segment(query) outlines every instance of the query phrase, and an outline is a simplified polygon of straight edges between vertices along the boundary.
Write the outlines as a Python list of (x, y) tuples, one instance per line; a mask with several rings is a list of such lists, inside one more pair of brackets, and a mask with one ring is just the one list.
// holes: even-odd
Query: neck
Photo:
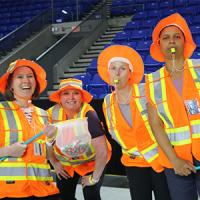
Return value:
[(67, 119), (73, 119), (76, 114), (79, 113), (80, 109), (74, 110), (69, 110), (64, 108), (65, 112), (67, 116)]
[(116, 99), (118, 103), (122, 104), (126, 104), (130, 103), (132, 91), (132, 86), (128, 84), (124, 87), (119, 89), (117, 87), (115, 91), (116, 91)]
[(179, 58), (177, 58), (166, 60), (165, 61), (165, 65), (167, 70), (170, 74), (172, 73), (176, 73), (180, 72), (184, 70), (184, 65), (185, 61), (183, 57)]
[(21, 99), (20, 100), (18, 99), (14, 101), (16, 102), (15, 103), (20, 106), (20, 107), (25, 108), (29, 107), (31, 103), (31, 100)]

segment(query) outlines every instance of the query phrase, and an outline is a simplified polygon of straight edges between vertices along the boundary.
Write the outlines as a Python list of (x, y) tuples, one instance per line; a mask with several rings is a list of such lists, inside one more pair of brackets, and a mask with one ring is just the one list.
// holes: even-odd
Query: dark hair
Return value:
[[(7, 83), (4, 95), (5, 99), (9, 101), (13, 101), (15, 100), (13, 92), (11, 86), (12, 81), (13, 77), (13, 73), (12, 73), (8, 76)], [(33, 72), (36, 83), (35, 91), (34, 92), (32, 96), (32, 98), (33, 100), (38, 98), (39, 96), (40, 86), (37, 80), (35, 72), (32, 68), (30, 68)]]
[(159, 34), (159, 39), (164, 29), (172, 26), (177, 27), (182, 33), (185, 41), (185, 36), (184, 32), (181, 30), (182, 29), (177, 26), (172, 24), (167, 26), (166, 26), (161, 30)]

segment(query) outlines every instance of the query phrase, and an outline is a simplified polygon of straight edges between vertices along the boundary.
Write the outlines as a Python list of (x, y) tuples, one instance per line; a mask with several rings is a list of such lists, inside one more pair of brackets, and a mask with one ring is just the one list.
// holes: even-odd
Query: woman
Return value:
[(154, 191), (155, 199), (158, 200), (170, 200), (164, 174), (162, 173), (163, 169), (157, 163), (157, 146), (152, 135), (148, 122), (148, 117), (146, 111), (146, 99), (144, 93), (144, 85), (138, 85), (144, 74), (144, 67), (143, 62), (139, 54), (130, 47), (121, 45), (114, 45), (107, 48), (99, 55), (98, 62), (98, 71), (101, 78), (115, 89), (113, 92), (105, 97), (103, 105), (103, 109), (109, 131), (112, 137), (122, 148), (122, 154), (121, 163), (125, 166), (130, 188), (131, 198), (135, 200), (152, 200), (152, 190)]
[[(100, 188), (102, 184), (103, 178), (103, 173), (105, 166), (107, 162), (110, 157), (110, 152), (107, 147), (105, 135), (100, 122), (96, 113), (93, 109), (88, 103), (92, 100), (92, 96), (88, 92), (82, 88), (82, 81), (72, 78), (68, 78), (70, 79), (65, 79), (60, 82), (59, 89), (50, 95), (50, 100), (57, 103), (55, 106), (51, 107), (48, 111), (50, 119), (53, 123), (58, 122), (74, 119), (88, 117), (88, 128), (91, 135), (91, 142), (87, 144), (88, 148), (86, 152), (82, 155), (77, 157), (68, 157), (61, 153), (57, 147), (57, 145), (53, 145), (53, 150), (52, 147), (52, 142), (53, 144), (55, 139), (54, 135), (47, 135), (49, 138), (49, 148), (52, 153), (50, 160), (56, 172), (57, 176), (57, 185), (60, 191), (63, 200), (75, 200), (75, 195), (76, 187), (78, 183), (80, 176), (83, 189), (84, 198), (88, 200), (100, 200)], [(74, 153), (77, 149), (72, 149)]]
[(156, 60), (164, 63), (164, 67), (157, 71), (147, 76), (146, 83), (147, 96), (149, 100), (148, 109), (149, 117), (151, 126), (156, 139), (160, 146), (159, 153), (159, 161), (162, 166), (165, 167), (165, 171), (171, 196), (173, 200), (198, 200), (197, 190), (200, 195), (200, 174), (195, 169), (195, 165), (200, 165), (200, 138), (199, 131), (200, 127), (199, 118), (200, 120), (199, 105), (200, 99), (199, 92), (200, 72), (199, 68), (200, 64), (199, 60), (190, 60), (189, 58), (192, 54), (196, 46), (192, 38), (191, 33), (187, 24), (183, 17), (177, 13), (175, 13), (161, 20), (156, 26), (152, 34), (153, 42), (150, 49), (151, 56)]
[(44, 134), (37, 138), (31, 143), (27, 145), (23, 143), (33, 137), (38, 133), (42, 131), (47, 132), (53, 132), (56, 130), (50, 126), (48, 126), (44, 129), (48, 121), (48, 115), (45, 111), (35, 106), (31, 103), (32, 98), (36, 98), (46, 87), (46, 74), (41, 66), (32, 61), (24, 59), (19, 59), (9, 65), (7, 71), (0, 79), (0, 91), (8, 101), (0, 102), (0, 128), (1, 132), (0, 143), (0, 157), (6, 157), (0, 161), (0, 198), (3, 199), (45, 200), (54, 200), (58, 199), (57, 195), (58, 191), (52, 181), (49, 164), (47, 163), (46, 154), (45, 136)]

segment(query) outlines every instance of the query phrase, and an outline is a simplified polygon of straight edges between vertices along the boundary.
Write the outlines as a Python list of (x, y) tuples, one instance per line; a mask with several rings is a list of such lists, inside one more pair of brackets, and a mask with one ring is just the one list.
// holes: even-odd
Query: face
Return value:
[[(113, 85), (117, 88), (119, 89), (124, 87), (127, 86), (129, 78), (130, 78), (131, 73), (129, 67), (129, 65), (127, 63), (119, 61), (114, 61), (116, 62), (112, 62), (109, 68), (110, 82), (111, 80), (112, 85)], [(114, 83), (114, 79), (115, 81), (117, 78), (118, 82), (119, 83)]]
[(183, 55), (184, 49), (184, 43), (185, 41), (184, 36), (182, 32), (178, 27), (174, 26), (170, 26), (163, 29), (160, 35), (160, 47), (161, 51), (166, 59), (171, 59), (171, 54), (170, 50), (173, 46), (176, 50), (176, 52), (175, 54), (177, 58), (181, 58), (185, 56)]
[(20, 67), (16, 69), (13, 73), (12, 81), (11, 82), (11, 88), (10, 88), (13, 92), (14, 96), (16, 100), (24, 99), (28, 100), (32, 99), (32, 96), (35, 90), (36, 86), (36, 82), (34, 74), (32, 70), (28, 67), (27, 67), (23, 66), (25, 67)]
[(60, 93), (60, 100), (61, 104), (64, 108), (65, 109), (68, 111), (75, 112), (79, 112), (80, 109), (82, 105), (83, 100), (82, 99), (82, 95), (80, 91), (75, 89), (68, 89), (70, 90), (65, 90)]

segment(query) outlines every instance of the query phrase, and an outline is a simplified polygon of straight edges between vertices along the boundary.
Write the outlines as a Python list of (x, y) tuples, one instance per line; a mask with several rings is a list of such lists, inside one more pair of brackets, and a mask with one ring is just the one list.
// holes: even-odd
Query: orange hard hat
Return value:
[(83, 102), (89, 103), (92, 99), (93, 97), (90, 93), (83, 89), (82, 82), (81, 80), (73, 78), (67, 78), (69, 79), (64, 79), (60, 81), (59, 88), (58, 90), (52, 93), (49, 97), (51, 101), (58, 103), (60, 103), (60, 93), (65, 90), (74, 89), (76, 89), (80, 91), (82, 95), (83, 99)]
[(11, 63), (10, 64), (6, 72), (0, 79), (0, 91), (4, 96), (6, 88), (9, 75), (13, 73), (17, 68), (22, 67), (28, 67), (32, 69), (34, 71), (35, 75), (36, 78), (39, 85), (39, 93), (41, 93), (46, 88), (47, 84), (46, 77), (46, 73), (44, 69), (38, 64), (33, 61), (25, 59), (19, 59)]
[(129, 81), (131, 83), (139, 83), (141, 80), (144, 74), (144, 65), (141, 56), (132, 48), (128, 46), (122, 45), (112, 45), (103, 50), (100, 54), (98, 58), (98, 72), (101, 78), (106, 82), (111, 85), (109, 73), (108, 69), (111, 62), (114, 61), (120, 61), (128, 63), (131, 73), (131, 77)]
[(193, 40), (192, 35), (186, 21), (185, 20), (179, 13), (175, 13), (159, 21), (155, 28), (154, 28), (152, 36), (153, 43), (151, 44), (150, 51), (151, 57), (160, 62), (164, 62), (164, 56), (160, 49), (159, 41), (159, 37), (162, 30), (166, 27), (171, 26), (175, 26), (179, 28), (183, 33), (185, 38), (184, 51), (184, 58), (189, 58), (193, 53), (196, 47), (196, 45)]

